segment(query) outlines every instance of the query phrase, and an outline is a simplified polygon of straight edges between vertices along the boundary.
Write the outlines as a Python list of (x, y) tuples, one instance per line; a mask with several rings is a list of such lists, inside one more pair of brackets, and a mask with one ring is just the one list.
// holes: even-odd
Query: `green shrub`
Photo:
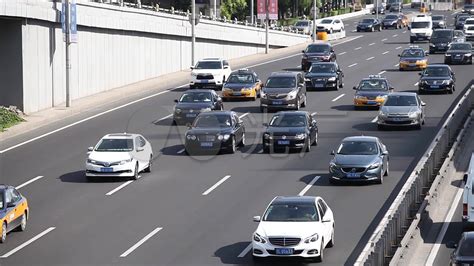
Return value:
[(3, 132), (5, 129), (10, 127), (20, 122), (24, 121), (24, 119), (23, 119), (15, 113), (11, 111), (6, 108), (2, 107), (0, 107), (0, 132)]

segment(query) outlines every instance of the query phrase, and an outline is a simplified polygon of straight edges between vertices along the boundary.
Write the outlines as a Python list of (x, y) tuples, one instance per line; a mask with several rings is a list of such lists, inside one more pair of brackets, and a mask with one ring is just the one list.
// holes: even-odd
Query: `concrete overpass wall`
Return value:
[[(191, 27), (186, 17), (158, 12), (94, 3), (78, 1), (78, 43), (72, 45), (71, 51), (72, 59), (72, 81), (71, 94), (73, 100), (128, 84), (189, 68), (191, 64)], [(60, 25), (60, 3), (42, 0), (0, 0), (0, 17), (16, 18), (21, 20), (21, 26), (15, 29), (20, 30), (21, 41), (8, 35), (6, 39), (17, 42), (17, 47), (22, 47), (23, 55), (21, 59), (22, 80), (21, 84), (12, 84), (14, 89), (23, 93), (18, 93), (14, 98), (22, 97), (23, 109), (27, 114), (62, 104), (65, 100), (65, 47)], [(229, 59), (264, 52), (265, 34), (264, 29), (211, 21), (202, 21), (196, 26), (197, 42), (196, 58), (211, 57), (223, 57)], [(270, 43), (273, 48), (288, 46), (308, 41), (308, 36), (278, 31), (270, 31)], [(8, 53), (2, 49), (0, 53), (0, 57), (4, 58), (2, 53)]]

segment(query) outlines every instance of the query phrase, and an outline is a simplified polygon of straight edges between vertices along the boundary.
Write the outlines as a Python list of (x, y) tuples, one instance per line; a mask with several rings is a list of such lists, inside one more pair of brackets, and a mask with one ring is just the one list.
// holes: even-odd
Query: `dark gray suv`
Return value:
[(307, 102), (306, 89), (305, 81), (301, 72), (275, 72), (270, 75), (261, 91), (261, 97), (260, 108), (261, 112), (269, 111), (267, 109), (291, 109), (298, 110), (302, 107), (305, 107)]

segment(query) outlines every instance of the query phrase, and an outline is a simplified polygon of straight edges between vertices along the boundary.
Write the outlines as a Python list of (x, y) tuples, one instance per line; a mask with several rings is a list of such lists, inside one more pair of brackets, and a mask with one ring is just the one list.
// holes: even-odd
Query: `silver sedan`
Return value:
[(383, 129), (389, 126), (394, 126), (398, 127), (407, 126), (413, 126), (420, 130), (425, 121), (425, 115), (424, 110), (425, 104), (416, 93), (402, 92), (399, 92), (390, 94), (381, 108), (377, 118), (378, 129)]

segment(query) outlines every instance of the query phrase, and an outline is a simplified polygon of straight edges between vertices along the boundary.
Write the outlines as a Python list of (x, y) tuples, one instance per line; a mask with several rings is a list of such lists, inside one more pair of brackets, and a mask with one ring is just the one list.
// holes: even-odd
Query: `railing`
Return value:
[(412, 221), (420, 218), (418, 210), (424, 206), (426, 198), (429, 194), (434, 180), (439, 173), (441, 167), (466, 120), (474, 106), (474, 89), (471, 82), (470, 87), (453, 109), (430, 145), (427, 151), (417, 165), (409, 177), (370, 238), (354, 265), (388, 265), (397, 250), (401, 244), (405, 234), (412, 226)]

